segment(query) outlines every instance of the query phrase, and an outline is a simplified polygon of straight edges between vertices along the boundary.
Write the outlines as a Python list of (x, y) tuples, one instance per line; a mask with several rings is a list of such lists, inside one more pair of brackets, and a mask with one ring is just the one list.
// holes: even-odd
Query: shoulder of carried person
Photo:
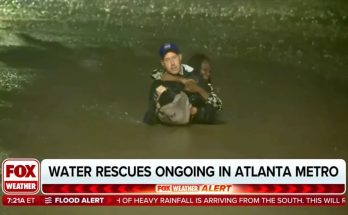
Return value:
[(184, 70), (184, 72), (191, 73), (193, 72), (194, 68), (186, 64), (182, 64), (182, 66)]

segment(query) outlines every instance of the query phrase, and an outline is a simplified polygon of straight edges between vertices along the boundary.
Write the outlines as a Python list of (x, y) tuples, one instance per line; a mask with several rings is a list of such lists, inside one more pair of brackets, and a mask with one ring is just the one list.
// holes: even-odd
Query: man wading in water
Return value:
[[(219, 108), (215, 107), (210, 103), (215, 95), (207, 92), (204, 88), (200, 87), (194, 79), (195, 79), (192, 67), (181, 63), (182, 61), (182, 56), (177, 46), (171, 43), (166, 43), (160, 47), (161, 64), (165, 72), (157, 72), (151, 76), (155, 79), (150, 88), (149, 107), (144, 117), (144, 122), (148, 124), (154, 124), (159, 122), (170, 125), (184, 125), (191, 122), (200, 123), (214, 123), (216, 112)], [(193, 100), (197, 100), (197, 97), (204, 102), (198, 106), (193, 106)]]

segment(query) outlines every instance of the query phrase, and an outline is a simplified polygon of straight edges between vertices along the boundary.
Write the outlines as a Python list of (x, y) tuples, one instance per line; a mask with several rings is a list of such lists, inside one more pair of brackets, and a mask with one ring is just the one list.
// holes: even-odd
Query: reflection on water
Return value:
[[(0, 156), (47, 158), (347, 158), (348, 119), (347, 50), (347, 17), (348, 5), (343, 1), (294, 0), (261, 2), (251, 0), (189, 1), (149, 0), (86, 1), (80, 0), (0, 0)], [(212, 57), (214, 64), (213, 79), (222, 98), (225, 106), (222, 114), (227, 123), (222, 125), (196, 125), (185, 127), (146, 126), (141, 123), (147, 104), (150, 71), (159, 66), (157, 52), (159, 45), (167, 40), (177, 42), (183, 51), (185, 60), (193, 53), (203, 52)], [(33, 214), (73, 212), (77, 214), (91, 214), (101, 210), (105, 213), (118, 211), (137, 214), (141, 212), (178, 214), (182, 212), (180, 208), (128, 208), (79, 209), (73, 208), (31, 208), (29, 213)], [(306, 213), (326, 214), (326, 209), (286, 209), (264, 208), (265, 212), (275, 214)], [(191, 214), (214, 213), (226, 214), (232, 210), (254, 213), (252, 208), (242, 209), (238, 208), (192, 209), (186, 208)], [(0, 208), (0, 214), (15, 214), (28, 213), (28, 208)], [(329, 209), (336, 214), (342, 213), (342, 209)]]

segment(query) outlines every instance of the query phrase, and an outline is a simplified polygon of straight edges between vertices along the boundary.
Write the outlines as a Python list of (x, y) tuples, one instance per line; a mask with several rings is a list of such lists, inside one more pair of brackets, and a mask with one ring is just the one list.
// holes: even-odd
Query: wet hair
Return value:
[[(210, 64), (211, 64), (211, 61), (206, 55), (202, 54), (195, 54), (188, 60), (187, 64), (192, 67), (194, 68), (194, 70), (193, 72), (195, 76), (202, 77), (201, 70), (202, 64), (205, 60), (206, 61)], [(210, 77), (208, 81), (210, 84), (211, 80)]]

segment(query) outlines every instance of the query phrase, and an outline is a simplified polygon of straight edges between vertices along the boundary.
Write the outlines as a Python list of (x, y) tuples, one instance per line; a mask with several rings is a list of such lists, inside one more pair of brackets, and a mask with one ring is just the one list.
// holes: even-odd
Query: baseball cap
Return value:
[(165, 55), (169, 52), (173, 52), (177, 54), (181, 53), (180, 52), (178, 48), (175, 44), (171, 43), (166, 43), (164, 44), (160, 47), (159, 54), (161, 58), (162, 59), (163, 59)]

